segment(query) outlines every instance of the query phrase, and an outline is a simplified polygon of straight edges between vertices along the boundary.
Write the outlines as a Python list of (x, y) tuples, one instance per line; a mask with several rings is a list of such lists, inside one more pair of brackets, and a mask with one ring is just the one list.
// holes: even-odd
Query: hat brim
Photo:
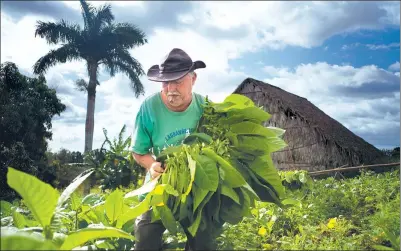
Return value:
[(152, 81), (159, 82), (165, 82), (177, 80), (183, 77), (188, 73), (196, 69), (205, 68), (206, 68), (206, 64), (202, 61), (198, 61), (200, 60), (194, 62), (190, 68), (186, 70), (174, 72), (160, 72), (160, 70), (159, 65), (154, 65), (148, 70), (147, 75), (148, 79)]

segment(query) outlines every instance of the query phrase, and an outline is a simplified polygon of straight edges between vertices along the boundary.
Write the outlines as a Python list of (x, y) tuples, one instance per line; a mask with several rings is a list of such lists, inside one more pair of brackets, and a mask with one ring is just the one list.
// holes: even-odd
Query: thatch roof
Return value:
[(348, 152), (357, 152), (363, 155), (371, 155), (372, 159), (382, 156), (382, 153), (376, 148), (358, 136), (334, 119), (329, 116), (305, 98), (295, 95), (280, 88), (252, 78), (247, 78), (235, 89), (234, 93), (238, 93), (247, 94), (240, 91), (246, 86), (250, 84), (254, 85), (254, 90), (257, 92), (262, 92), (264, 96), (268, 96), (270, 100), (275, 100), (280, 103), (280, 107), (284, 112), (289, 110), (298, 117), (305, 121), (309, 126), (313, 127), (327, 140)]

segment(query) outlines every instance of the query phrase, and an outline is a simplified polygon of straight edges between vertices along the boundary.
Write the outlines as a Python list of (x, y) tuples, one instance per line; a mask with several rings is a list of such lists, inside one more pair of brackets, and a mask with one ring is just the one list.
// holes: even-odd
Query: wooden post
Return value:
[(400, 162), (396, 162), (394, 163), (380, 164), (368, 165), (364, 165), (352, 167), (342, 168), (337, 168), (320, 171), (310, 172), (309, 175), (312, 176), (317, 176), (334, 172), (339, 172), (337, 171), (344, 172), (351, 171), (361, 169), (375, 167), (389, 167), (393, 166), (400, 165)]

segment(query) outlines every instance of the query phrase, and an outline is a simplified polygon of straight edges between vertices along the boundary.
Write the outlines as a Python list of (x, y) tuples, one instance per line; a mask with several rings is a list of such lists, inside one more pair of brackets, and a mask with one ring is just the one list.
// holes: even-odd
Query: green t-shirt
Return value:
[[(201, 95), (194, 93), (192, 95), (192, 101), (188, 108), (182, 112), (175, 112), (168, 109), (161, 99), (161, 93), (158, 92), (145, 99), (140, 108), (137, 114), (134, 128), (132, 136), (132, 142), (131, 147), (132, 151), (138, 154), (145, 154), (150, 153), (157, 157), (161, 152), (161, 151), (169, 146), (173, 146), (180, 145), (187, 135), (188, 135), (194, 131), (203, 112), (202, 104), (205, 104), (205, 98)], [(145, 183), (150, 180), (150, 175), (148, 172), (145, 178)], [(143, 199), (144, 195), (139, 197)]]

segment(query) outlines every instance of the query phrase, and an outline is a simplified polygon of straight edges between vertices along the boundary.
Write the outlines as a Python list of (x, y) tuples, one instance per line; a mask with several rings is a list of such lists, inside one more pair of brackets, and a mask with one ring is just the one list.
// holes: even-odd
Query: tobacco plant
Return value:
[[(70, 250), (74, 248), (79, 248), (86, 243), (99, 239), (118, 238), (134, 239), (134, 237), (128, 233), (114, 227), (113, 224), (106, 225), (102, 224), (90, 224), (81, 229), (78, 228), (79, 219), (84, 218), (79, 216), (88, 205), (88, 201), (96, 199), (95, 196), (87, 197), (81, 202), (73, 193), (93, 171), (85, 172), (80, 175), (60, 194), (57, 190), (33, 176), (10, 167), (8, 168), (7, 179), (8, 185), (16, 191), (22, 198), (23, 203), (27, 210), (22, 210), (5, 201), (1, 202), (2, 213), (12, 215), (4, 218), (2, 214), (1, 225), (1, 250)], [(109, 220), (117, 216), (113, 213), (118, 211), (118, 206), (114, 205), (113, 201), (104, 207), (105, 213), (109, 218)], [(66, 202), (70, 199), (70, 203)]]

